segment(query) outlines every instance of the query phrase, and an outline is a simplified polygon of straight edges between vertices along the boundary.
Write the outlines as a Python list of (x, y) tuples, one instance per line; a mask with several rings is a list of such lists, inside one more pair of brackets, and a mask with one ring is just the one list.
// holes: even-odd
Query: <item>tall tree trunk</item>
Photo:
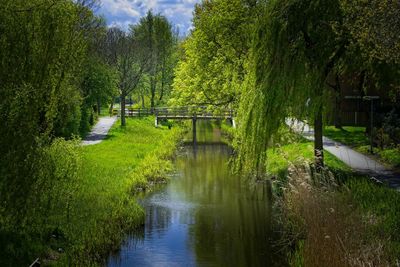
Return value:
[(154, 76), (152, 77), (151, 78), (151, 108), (154, 108), (155, 107), (155, 103), (154, 99), (155, 101), (156, 85), (156, 81)]
[(121, 126), (126, 126), (125, 110), (125, 101), (126, 97), (125, 94), (121, 94)]
[(110, 104), (109, 113), (111, 117), (113, 114), (114, 99), (115, 99), (113, 96)]
[(163, 61), (162, 71), (161, 69), (162, 73), (161, 80), (161, 85), (160, 96), (159, 101), (161, 102), (163, 98), (164, 92), (165, 76), (165, 71), (166, 73), (165, 66), (165, 58)]
[(335, 128), (342, 129), (341, 111), (342, 93), (339, 76), (340, 75), (336, 74), (335, 81), (335, 93), (336, 97), (335, 102)]
[(161, 83), (161, 87), (159, 101), (161, 102), (163, 98), (164, 94), (164, 80), (163, 79), (165, 78), (162, 78)]
[(97, 98), (97, 112), (99, 116), (101, 112), (101, 103), (100, 98)]
[(141, 96), (142, 108), (145, 108), (145, 99), (143, 94), (141, 94)]
[(323, 142), (323, 123), (322, 112), (322, 108), (321, 106), (317, 112), (314, 122), (314, 149), (315, 163), (317, 171), (324, 167), (324, 163)]

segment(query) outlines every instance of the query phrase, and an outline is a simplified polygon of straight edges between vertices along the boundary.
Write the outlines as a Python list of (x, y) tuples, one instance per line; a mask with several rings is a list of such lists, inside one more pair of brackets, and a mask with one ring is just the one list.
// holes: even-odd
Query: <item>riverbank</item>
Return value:
[[(183, 131), (179, 126), (175, 126), (171, 129), (162, 126), (158, 128), (154, 128), (154, 119), (150, 117), (138, 119), (128, 119), (126, 128), (121, 128), (118, 122), (114, 124), (106, 138), (101, 143), (90, 146), (76, 146), (80, 142), (59, 141), (59, 148), (51, 152), (52, 157), (68, 157), (68, 159), (58, 164), (56, 170), (62, 174), (72, 171), (74, 179), (59, 184), (57, 191), (63, 193), (52, 199), (54, 208), (47, 212), (48, 219), (37, 217), (37, 221), (46, 221), (45, 228), (40, 227), (40, 237), (33, 236), (31, 240), (25, 240), (32, 243), (29, 257), (40, 257), (42, 265), (61, 266), (97, 266), (105, 261), (110, 252), (117, 250), (126, 234), (144, 223), (144, 210), (137, 204), (135, 192), (148, 190), (152, 184), (166, 182), (167, 174), (172, 168), (171, 159), (181, 139)], [(65, 165), (71, 161), (76, 162), (76, 166)], [(74, 156), (73, 160), (69, 158), (70, 153)], [(28, 230), (34, 233), (34, 229)], [(70, 149), (73, 153), (65, 150)]]
[(75, 225), (82, 225), (73, 240), (78, 244), (86, 244), (86, 249), (72, 252), (81, 254), (79, 262), (85, 262), (88, 258), (92, 261), (97, 262), (102, 260), (104, 255), (118, 248), (126, 232), (143, 223), (144, 214), (142, 209), (138, 205), (133, 194), (139, 190), (146, 190), (153, 183), (164, 182), (167, 178), (167, 174), (172, 168), (170, 160), (180, 139), (182, 132), (179, 127), (174, 127), (170, 130), (166, 127), (154, 128), (154, 118), (144, 118), (140, 119), (128, 119), (126, 128), (121, 128), (117, 122), (110, 131), (108, 137), (101, 143), (97, 145), (83, 148), (84, 167), (82, 173), (85, 182), (82, 186), (82, 192), (79, 209), (86, 212), (84, 216), (80, 216)]
[(277, 148), (268, 151), (267, 164), (267, 174), (272, 177), (276, 203), (275, 210), (276, 214), (275, 223), (278, 231), (284, 233), (277, 245), (286, 250), (291, 266), (368, 266), (395, 266), (399, 263), (400, 247), (400, 208), (397, 204), (400, 200), (400, 194), (394, 190), (375, 183), (368, 178), (357, 174), (329, 153), (325, 154), (326, 169), (320, 174), (313, 169), (313, 143), (300, 138), (283, 144)]

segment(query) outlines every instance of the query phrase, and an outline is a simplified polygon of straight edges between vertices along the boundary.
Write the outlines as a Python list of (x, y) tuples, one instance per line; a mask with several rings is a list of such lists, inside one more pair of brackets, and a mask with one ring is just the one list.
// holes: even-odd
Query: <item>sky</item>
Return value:
[(150, 8), (155, 13), (160, 13), (166, 17), (174, 25), (179, 28), (180, 35), (187, 35), (192, 27), (191, 18), (192, 20), (192, 14), (195, 3), (198, 3), (202, 0), (100, 0), (100, 6), (96, 11), (97, 15), (102, 15), (106, 18), (108, 26), (119, 26), (124, 29), (128, 29), (128, 25), (137, 23), (141, 17), (145, 15)]

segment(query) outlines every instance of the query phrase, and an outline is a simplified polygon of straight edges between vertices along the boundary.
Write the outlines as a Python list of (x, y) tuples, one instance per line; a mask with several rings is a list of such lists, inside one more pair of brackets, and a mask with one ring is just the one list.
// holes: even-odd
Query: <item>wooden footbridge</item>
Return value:
[(212, 111), (204, 106), (190, 106), (186, 107), (179, 107), (167, 108), (163, 107), (159, 108), (143, 108), (135, 109), (129, 108), (125, 110), (125, 115), (128, 117), (134, 117), (155, 116), (155, 126), (158, 127), (160, 121), (169, 119), (174, 120), (192, 120), (193, 130), (193, 135), (194, 143), (196, 140), (196, 124), (197, 120), (227, 120), (231, 123), (234, 128), (236, 127), (235, 120), (236, 113), (231, 109), (223, 109), (219, 108)]

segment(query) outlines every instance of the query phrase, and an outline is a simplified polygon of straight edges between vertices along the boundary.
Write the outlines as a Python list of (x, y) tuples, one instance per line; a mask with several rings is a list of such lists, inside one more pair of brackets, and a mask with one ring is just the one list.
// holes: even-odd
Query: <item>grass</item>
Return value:
[(378, 186), (375, 184), (362, 177), (354, 177), (346, 182), (346, 185), (349, 189), (351, 193), (350, 195), (352, 202), (356, 203), (358, 207), (370, 224), (369, 232), (370, 236), (376, 236), (385, 241), (385, 247), (389, 261), (393, 263), (400, 262), (400, 206), (396, 204), (400, 202), (400, 195), (398, 191), (382, 186)]
[(365, 127), (344, 127), (341, 129), (336, 128), (333, 126), (327, 126), (324, 130), (324, 136), (325, 136), (334, 140), (350, 146), (353, 147), (358, 147), (366, 145), (370, 144), (369, 143), (369, 137), (365, 135)]
[[(282, 225), (283, 229), (282, 244), (287, 247), (290, 266), (393, 266), (400, 260), (400, 206), (395, 203), (400, 203), (400, 194), (394, 190), (371, 182), (367, 177), (359, 176), (353, 173), (350, 168), (329, 153), (325, 152), (325, 163), (329, 171), (316, 175), (309, 163), (313, 161), (313, 143), (298, 137), (296, 142), (287, 142), (282, 145), (267, 151), (267, 171), (270, 176), (275, 176), (273, 186), (278, 206), (277, 225)], [(360, 136), (358, 145), (363, 143)], [(358, 129), (352, 129), (357, 135)], [(348, 137), (343, 136), (342, 140)]]
[[(312, 162), (314, 157), (314, 147), (313, 142), (302, 139), (298, 142), (288, 144), (271, 149), (267, 150), (267, 163), (266, 163), (268, 175), (273, 176), (286, 177), (290, 164), (295, 164), (307, 162)], [(329, 153), (330, 152), (324, 151), (325, 159), (325, 163), (328, 168), (335, 172), (349, 172), (351, 169), (336, 157)]]
[[(364, 154), (370, 154), (370, 141), (369, 137), (365, 135), (365, 127), (343, 127), (343, 129), (338, 129), (333, 126), (325, 127), (324, 134), (327, 137), (344, 144), (347, 145)], [(395, 168), (400, 168), (400, 147), (395, 147), (381, 148), (375, 147), (374, 152), (378, 160), (385, 164)]]
[[(90, 266), (102, 261), (107, 254), (111, 251), (119, 248), (125, 233), (143, 223), (143, 211), (136, 202), (133, 193), (140, 189), (148, 188), (150, 183), (165, 181), (167, 172), (172, 168), (169, 159), (174, 152), (181, 133), (180, 127), (174, 127), (170, 130), (163, 127), (155, 129), (153, 118), (145, 118), (141, 119), (128, 119), (126, 128), (121, 128), (118, 122), (112, 127), (107, 138), (100, 144), (82, 147), (81, 151), (83, 160), (77, 192), (72, 203), (70, 222), (65, 228), (61, 229), (67, 241), (58, 243), (59, 246), (65, 245), (65, 253), (61, 254), (59, 260), (53, 264), (62, 266), (67, 264), (68, 260), (72, 260), (74, 266)], [(51, 258), (51, 254), (57, 254), (51, 250), (47, 254), (47, 258)]]

